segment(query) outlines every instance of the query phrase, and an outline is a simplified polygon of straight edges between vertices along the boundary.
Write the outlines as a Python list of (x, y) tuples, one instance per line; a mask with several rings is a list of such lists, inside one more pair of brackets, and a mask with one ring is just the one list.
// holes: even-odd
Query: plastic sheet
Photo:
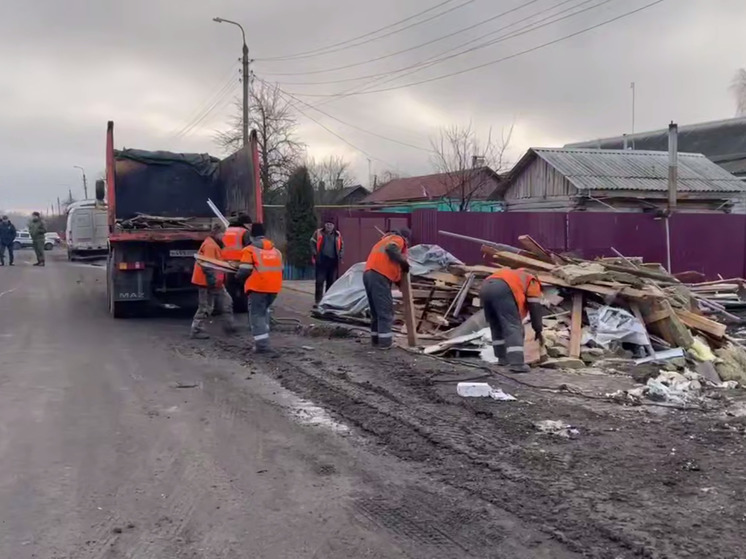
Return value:
[[(367, 316), (368, 304), (362, 278), (365, 268), (365, 263), (357, 263), (347, 270), (332, 286), (325, 294), (318, 306), (318, 312), (323, 315), (329, 315), (344, 318), (356, 317), (361, 318)], [(408, 250), (408, 260), (411, 266), (410, 271), (412, 276), (425, 275), (431, 272), (444, 269), (453, 264), (463, 264), (457, 258), (437, 245), (415, 245)]]
[(628, 343), (639, 345), (647, 345), (647, 334), (645, 326), (634, 316), (626, 310), (616, 307), (606, 306), (596, 310), (589, 309), (587, 312), (590, 325), (590, 332), (587, 337), (605, 349), (611, 342)]

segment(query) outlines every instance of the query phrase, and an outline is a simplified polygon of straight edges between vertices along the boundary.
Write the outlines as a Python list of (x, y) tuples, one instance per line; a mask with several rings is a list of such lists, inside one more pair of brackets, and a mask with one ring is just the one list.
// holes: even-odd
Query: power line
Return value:
[(219, 83), (221, 84), (217, 90), (215, 90), (205, 98), (197, 106), (189, 115), (186, 120), (186, 124), (180, 128), (174, 128), (168, 135), (169, 137), (174, 136), (187, 127), (197, 118), (201, 115), (205, 108), (211, 104), (215, 98), (221, 94), (221, 92), (233, 82), (235, 78), (235, 72), (238, 67), (238, 62), (234, 62), (231, 66), (226, 78), (220, 80)]
[[(370, 135), (407, 147), (430, 153), (434, 151), (433, 150), (391, 138), (371, 131), (345, 121), (326, 112), (321, 110), (285, 91), (277, 86), (274, 86), (282, 93), (307, 107), (312, 109), (342, 124)], [(274, 85), (260, 79), (264, 83), (272, 88)]]
[[(361, 148), (352, 143), (328, 127), (306, 113), (296, 106), (295, 109), (308, 119), (315, 123), (322, 128), (346, 144), (367, 157), (383, 163), (391, 167), (395, 167), (391, 163), (376, 157), (370, 154)], [(278, 88), (279, 93), (287, 98), (285, 99), (291, 99), (290, 95)]]
[(235, 80), (214, 102), (214, 103), (204, 110), (201, 116), (191, 124), (183, 129), (177, 134), (176, 139), (181, 138), (189, 135), (212, 113), (218, 108), (223, 108), (226, 104), (226, 100), (230, 100), (231, 95), (236, 91), (240, 83), (240, 80)]
[(263, 72), (264, 75), (275, 76), (287, 76), (308, 75), (332, 72), (368, 64), (389, 58), (427, 46), (481, 26), (501, 18), (509, 14), (520, 10), (542, 0), (529, 0), (528, 2), (516, 7), (498, 14), (478, 23), (465, 27), (451, 33), (436, 38), (409, 48), (360, 62), (319, 70), (304, 72), (267, 73)]
[[(573, 17), (617, 0), (603, 0), (598, 3), (558, 18), (555, 17), (595, 0), (584, 0), (578, 4), (557, 13), (534, 22), (508, 34), (453, 54), (427, 62), (420, 62), (394, 70), (360, 77), (312, 82), (279, 82), (285, 85), (325, 85), (343, 83), (387, 76), (393, 73), (399, 73), (409, 70), (422, 67), (429, 67), (446, 61), (493, 45), (516, 37), (524, 35), (566, 19)], [(506, 29), (542, 13), (539, 12), (462, 44), (449, 51), (460, 48)], [(572, 0), (565, 0), (562, 4)]]
[[(609, 19), (594, 25), (553, 40), (519, 52), (462, 70), (423, 80), (400, 85), (388, 88), (383, 88), (353, 93), (348, 95), (360, 95), (385, 92), (414, 86), (432, 82), (467, 73), (503, 62), (523, 55), (528, 54), (596, 29), (625, 18), (652, 7), (665, 1), (666, 0), (657, 0), (639, 8)], [(332, 94), (299, 94), (305, 97), (334, 97), (338, 95)]]
[[(291, 56), (255, 59), (263, 62), (293, 60), (325, 55), (345, 50), (373, 42), (423, 24), (443, 16), (473, 3), (478, 0), (466, 0), (465, 2), (429, 17), (421, 21), (412, 23), (400, 29), (387, 32), (387, 33), (345, 46), (339, 46), (336, 48), (329, 47)], [(388, 27), (395, 26), (399, 23), (387, 26), (377, 31), (368, 33), (360, 38), (374, 34)], [(449, 0), (419, 14), (420, 15), (450, 2)], [(413, 16), (407, 19), (411, 19), (417, 16)], [(341, 44), (351, 42), (349, 40)]]

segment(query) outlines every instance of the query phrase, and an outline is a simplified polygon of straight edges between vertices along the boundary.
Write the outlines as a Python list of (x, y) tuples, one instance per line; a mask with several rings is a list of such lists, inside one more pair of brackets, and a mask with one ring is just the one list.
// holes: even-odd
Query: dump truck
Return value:
[[(114, 123), (110, 121), (107, 126), (106, 149), (106, 181), (105, 196), (108, 218), (107, 292), (109, 312), (115, 318), (138, 316), (153, 308), (197, 307), (197, 289), (191, 282), (195, 254), (218, 218), (208, 205), (210, 199), (223, 215), (246, 213), (255, 221), (262, 221), (261, 190), (258, 172), (259, 160), (256, 132), (252, 132), (249, 144), (223, 160), (206, 154), (193, 154), (114, 148)], [(236, 310), (246, 310), (244, 291), (232, 276), (226, 285), (234, 298)], [(97, 198), (105, 195), (97, 190)]]

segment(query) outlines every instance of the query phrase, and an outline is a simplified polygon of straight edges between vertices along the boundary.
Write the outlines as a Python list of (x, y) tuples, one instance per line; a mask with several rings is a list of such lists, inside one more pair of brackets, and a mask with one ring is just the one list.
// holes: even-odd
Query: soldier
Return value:
[[(204, 331), (204, 322), (211, 316), (216, 305), (220, 311), (224, 330), (228, 335), (236, 331), (233, 314), (233, 302), (224, 285), (225, 277), (223, 273), (195, 262), (191, 284), (198, 285), (198, 307), (191, 326), (191, 337), (195, 339), (206, 339), (210, 336)], [(221, 224), (216, 224), (199, 249), (198, 254), (217, 260), (223, 260), (221, 255), (223, 230)]]
[(255, 353), (270, 353), (269, 334), (270, 321), (269, 310), (280, 291), (282, 286), (283, 264), (282, 255), (270, 240), (265, 237), (264, 225), (260, 223), (253, 223), (251, 227), (251, 244), (243, 249), (240, 266), (237, 277), (240, 281), (245, 281), (245, 291), (248, 295), (250, 321)]
[(33, 247), (37, 260), (34, 266), (45, 266), (45, 251), (44, 247), (45, 243), (46, 227), (39, 212), (37, 211), (32, 213), (32, 218), (28, 225), (28, 230), (33, 243)]
[(542, 295), (541, 286), (538, 279), (526, 270), (503, 268), (491, 275), (483, 282), (480, 293), (481, 304), (491, 330), (493, 350), (500, 364), (507, 364), (511, 372), (524, 373), (531, 369), (525, 364), (523, 319), (530, 314), (532, 327), (538, 340), (543, 348), (541, 300)]

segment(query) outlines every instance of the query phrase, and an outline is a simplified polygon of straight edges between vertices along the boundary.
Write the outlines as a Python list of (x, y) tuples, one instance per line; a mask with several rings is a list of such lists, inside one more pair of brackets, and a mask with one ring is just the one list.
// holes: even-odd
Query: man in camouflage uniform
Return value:
[(41, 217), (39, 212), (33, 212), (32, 217), (28, 224), (28, 230), (32, 240), (34, 250), (37, 260), (34, 266), (45, 266), (45, 248), (44, 250), (45, 241), (46, 227)]

